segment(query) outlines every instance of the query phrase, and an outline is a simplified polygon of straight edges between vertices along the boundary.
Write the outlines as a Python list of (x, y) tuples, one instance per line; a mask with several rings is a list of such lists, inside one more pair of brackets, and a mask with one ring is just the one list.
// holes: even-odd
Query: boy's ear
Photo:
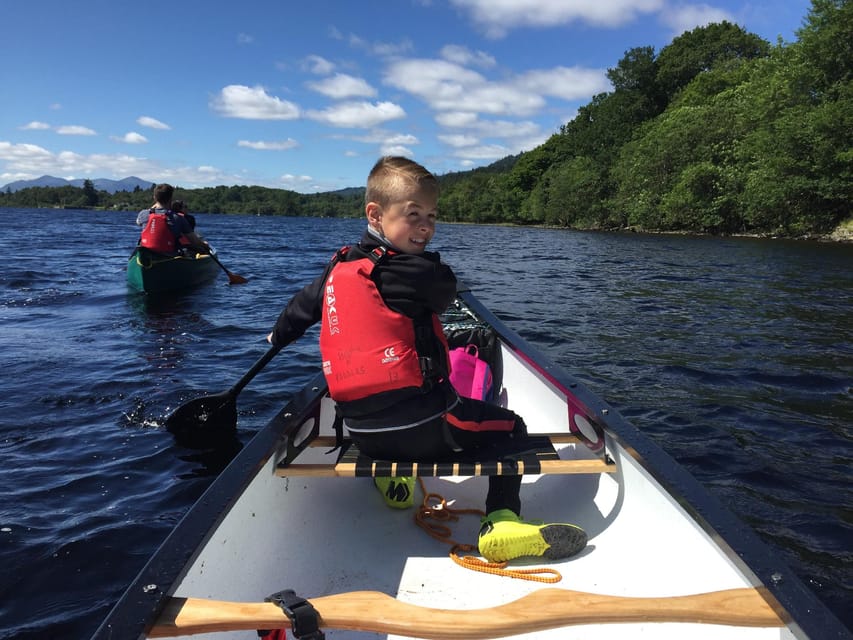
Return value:
[(368, 202), (365, 206), (365, 213), (369, 223), (373, 223), (378, 224), (381, 222), (382, 212), (382, 208), (378, 203), (374, 202)]

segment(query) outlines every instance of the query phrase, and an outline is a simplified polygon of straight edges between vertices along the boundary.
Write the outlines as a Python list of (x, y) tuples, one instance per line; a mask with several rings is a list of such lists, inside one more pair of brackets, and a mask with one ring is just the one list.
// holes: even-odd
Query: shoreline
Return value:
[[(673, 235), (724, 238), (745, 238), (775, 240), (808, 241), (830, 243), (853, 243), (853, 216), (838, 224), (831, 232), (823, 234), (809, 234), (797, 236), (788, 236), (771, 233), (750, 233), (716, 234), (694, 231), (649, 230), (634, 227), (612, 228), (613, 229), (568, 227), (540, 224), (533, 224), (527, 225), (510, 222), (479, 222), (438, 220), (442, 224), (501, 226), (511, 227), (568, 230), (583, 232), (618, 233), (630, 233), (652, 235)], [(14, 207), (0, 206), (0, 211), (7, 209), (28, 209), (37, 210), (49, 208), (60, 210), (92, 210), (92, 207)], [(204, 213), (200, 215), (278, 215), (280, 214), (222, 213)], [(325, 216), (293, 216), (297, 217), (327, 217)], [(117, 213), (124, 212), (117, 210), (108, 210)]]

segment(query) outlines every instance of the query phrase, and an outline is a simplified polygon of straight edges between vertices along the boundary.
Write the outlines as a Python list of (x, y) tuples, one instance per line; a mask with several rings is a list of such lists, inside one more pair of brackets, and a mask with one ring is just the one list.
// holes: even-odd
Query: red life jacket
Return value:
[[(432, 372), (432, 360), (419, 354), (416, 326), (414, 319), (388, 308), (371, 277), (375, 265), (387, 252), (381, 248), (374, 250), (371, 256), (345, 261), (346, 247), (335, 258), (336, 262), (326, 280), (320, 336), (320, 348), (325, 376), (331, 397), (338, 402), (349, 402), (364, 399), (376, 394), (410, 387), (419, 388), (432, 383), (439, 371)], [(438, 340), (444, 353), (446, 363), (448, 348), (440, 320), (436, 314), (432, 314), (429, 341)]]
[(148, 220), (141, 234), (139, 244), (144, 247), (158, 253), (171, 254), (175, 253), (177, 246), (175, 234), (169, 226), (167, 221), (168, 219), (166, 212), (156, 212), (152, 209), (149, 213)]

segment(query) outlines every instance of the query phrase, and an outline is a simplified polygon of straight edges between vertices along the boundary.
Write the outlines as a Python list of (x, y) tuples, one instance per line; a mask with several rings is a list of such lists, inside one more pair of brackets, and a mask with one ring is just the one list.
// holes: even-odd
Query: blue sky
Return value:
[(0, 42), (0, 79), (5, 95), (0, 113), (0, 184), (47, 175), (67, 178), (123, 178), (131, 175), (188, 188), (241, 184), (284, 188), (306, 193), (362, 185), (373, 162), (383, 153), (412, 156), (436, 173), (469, 169), (540, 145), (597, 93), (611, 89), (605, 74), (632, 47), (653, 46), (657, 52), (683, 31), (725, 18), (770, 41), (793, 41), (812, 3), (806, 0), (711, 0), (707, 3), (684, 0), (248, 0), (221, 3), (208, 0), (81, 0), (5, 0), (2, 5), (5, 30)]

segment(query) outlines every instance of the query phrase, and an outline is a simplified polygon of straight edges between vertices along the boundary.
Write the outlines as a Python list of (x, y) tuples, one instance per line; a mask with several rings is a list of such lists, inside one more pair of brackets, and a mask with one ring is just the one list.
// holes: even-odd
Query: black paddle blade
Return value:
[(192, 400), (182, 405), (166, 418), (165, 424), (168, 431), (178, 439), (191, 440), (207, 437), (214, 437), (227, 433), (236, 432), (237, 418), (236, 394), (228, 392), (221, 393)]

